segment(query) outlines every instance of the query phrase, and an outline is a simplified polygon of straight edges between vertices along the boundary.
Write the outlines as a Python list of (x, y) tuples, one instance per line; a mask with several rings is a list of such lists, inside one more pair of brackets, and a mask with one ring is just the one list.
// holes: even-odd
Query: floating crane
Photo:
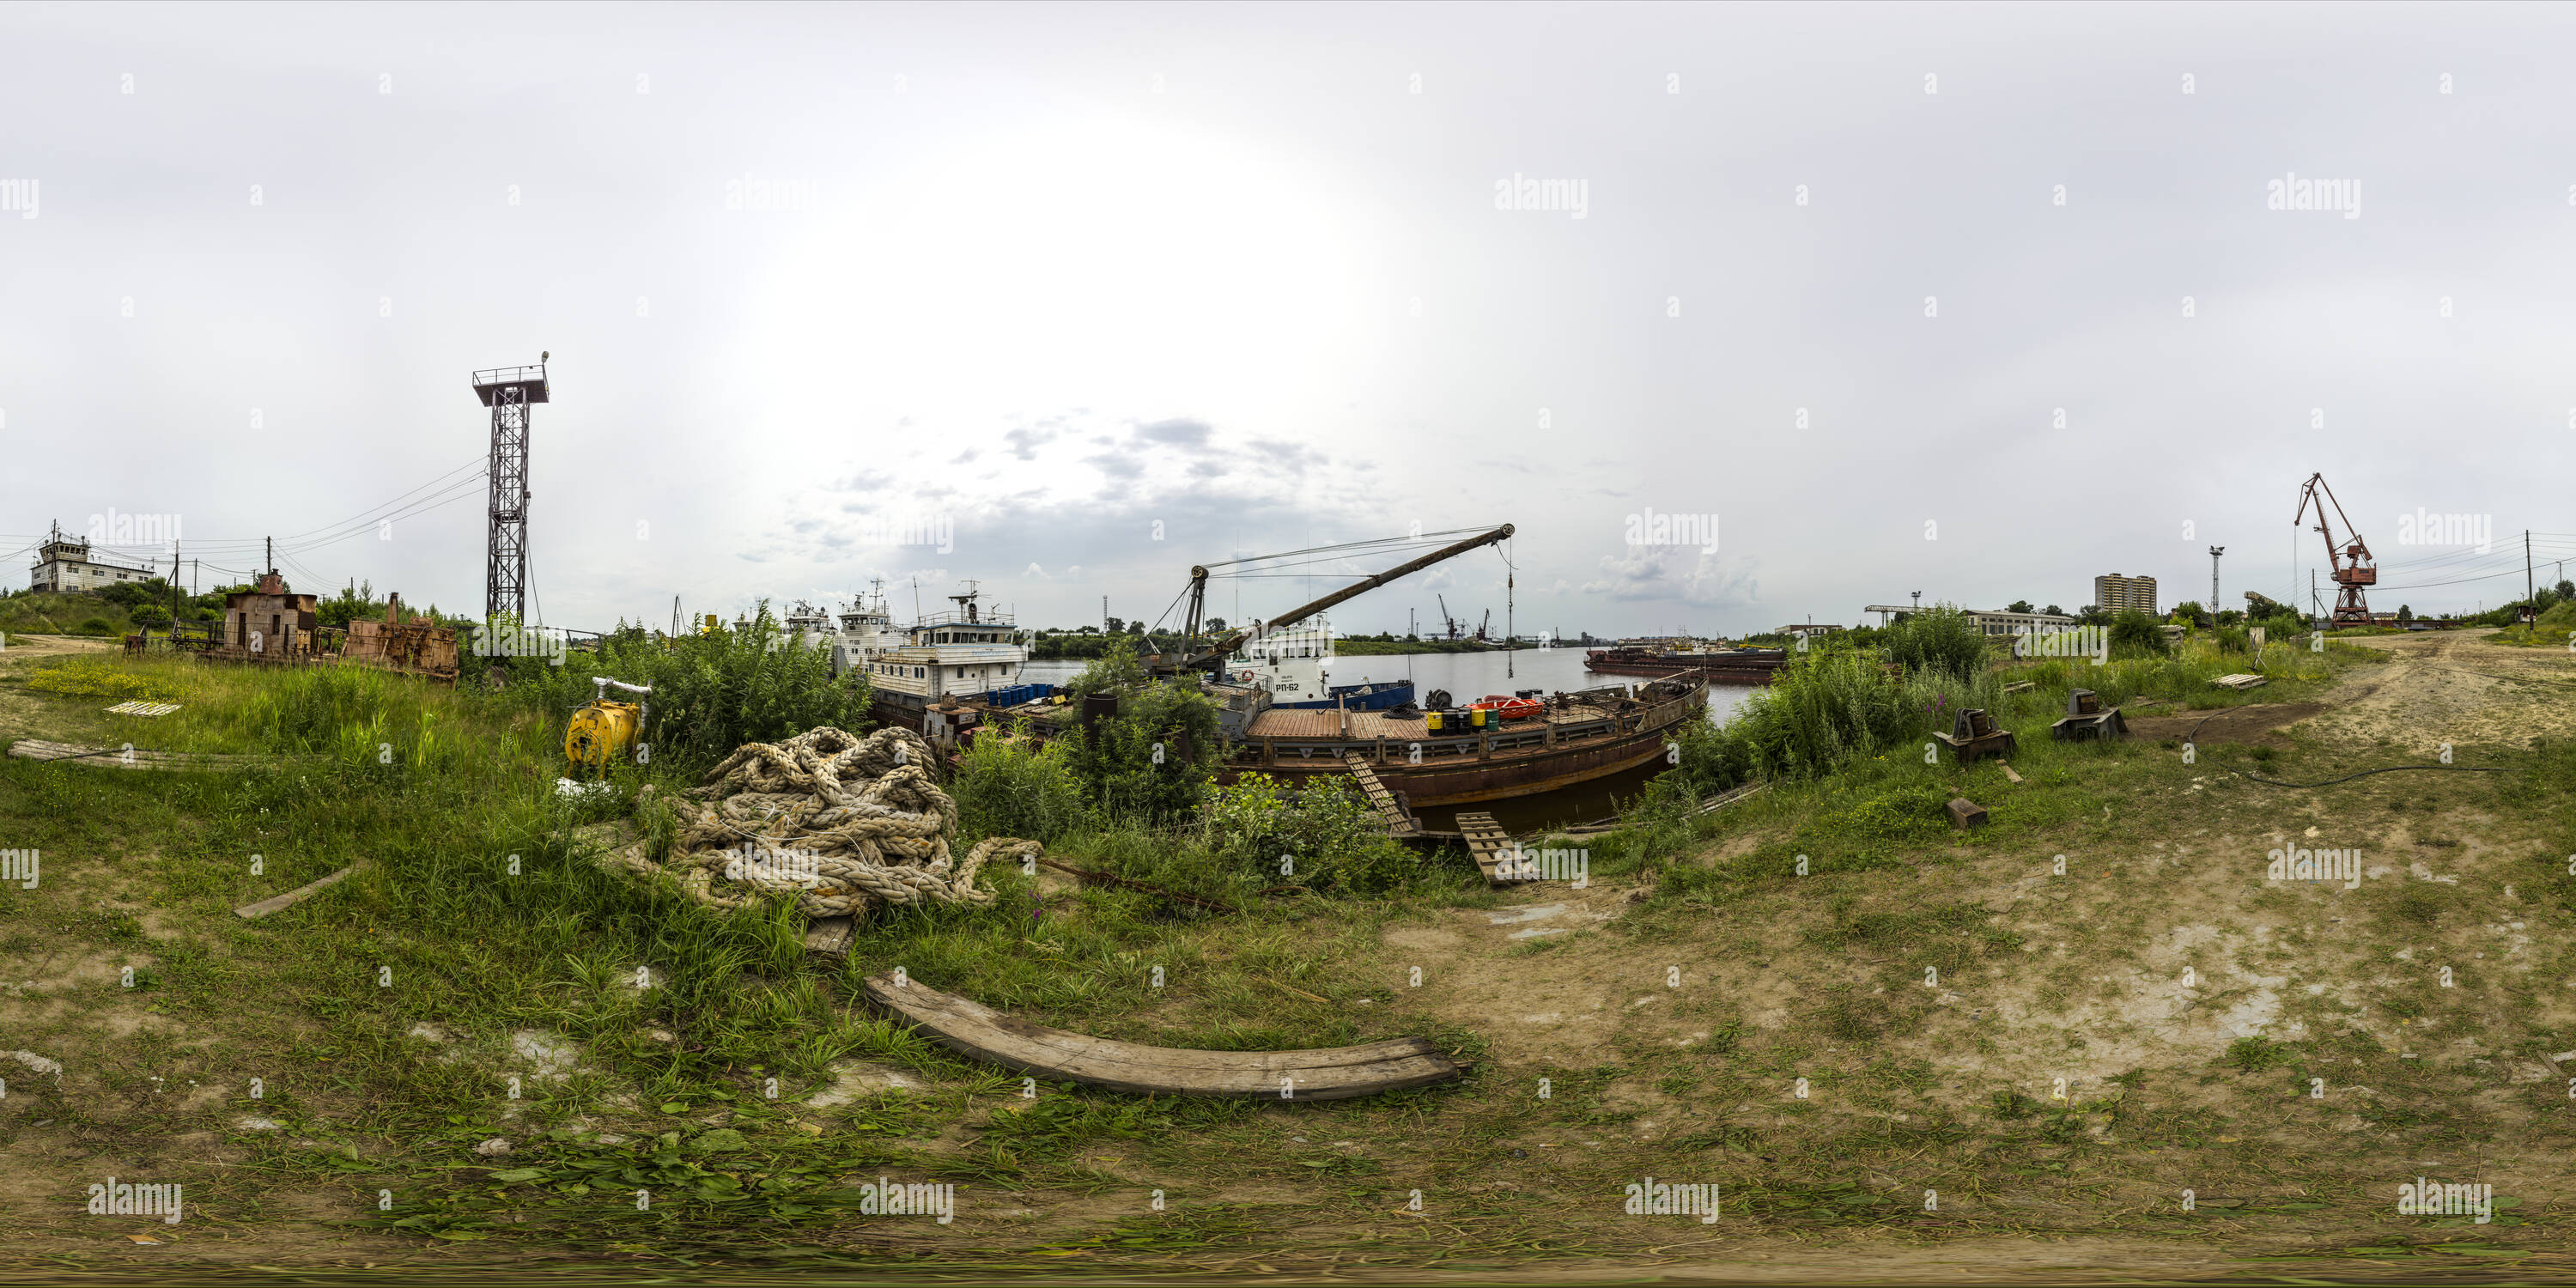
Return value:
[[(2376, 582), (2375, 560), (2319, 473), (2313, 474), (2303, 487), (2300, 507), (2294, 523), (2303, 521), (2312, 501), (2319, 517), (2314, 529), (2324, 537), (2332, 569), (2331, 578), (2340, 589), (2332, 617), (2334, 624), (2367, 626), (2374, 623), (2363, 588)], [(2339, 547), (2325, 511), (2330, 504), (2337, 518), (2342, 518), (2351, 539)]]
[(1257, 632), (1285, 629), (1360, 594), (1461, 554), (1510, 539), (1517, 529), (1507, 522), (1497, 528), (1463, 539), (1287, 611), (1266, 623), (1232, 630), (1202, 647), (1198, 644), (1208, 566), (1193, 566), (1185, 630), (1187, 643), (1179, 654), (1159, 656), (1151, 661), (1154, 670), (1167, 673), (1191, 670), (1209, 670), (1221, 665), (1224, 658)]

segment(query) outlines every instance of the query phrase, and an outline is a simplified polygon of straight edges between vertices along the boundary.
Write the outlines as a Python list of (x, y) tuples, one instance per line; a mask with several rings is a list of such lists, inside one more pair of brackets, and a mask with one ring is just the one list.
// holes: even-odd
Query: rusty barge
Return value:
[(1691, 652), (1660, 651), (1624, 647), (1591, 650), (1586, 653), (1586, 669), (1592, 673), (1658, 677), (1696, 676), (1713, 684), (1766, 685), (1788, 658), (1785, 649), (1738, 649)]
[(1551, 695), (1541, 715), (1463, 734), (1432, 733), (1425, 716), (1342, 710), (1236, 709), (1241, 734), (1230, 738), (1219, 781), (1232, 782), (1254, 771), (1300, 784), (1312, 777), (1349, 774), (1355, 757), (1411, 808), (1471, 805), (1552, 791), (1631, 769), (1664, 756), (1675, 729), (1706, 717), (1707, 680), (1687, 675), (1635, 686), (1598, 688)]

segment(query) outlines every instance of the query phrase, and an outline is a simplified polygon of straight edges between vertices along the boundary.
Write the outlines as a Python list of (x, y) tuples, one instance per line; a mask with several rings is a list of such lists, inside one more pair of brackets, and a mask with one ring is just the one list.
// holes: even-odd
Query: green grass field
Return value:
[[(2461, 744), (2457, 761), (2508, 773), (2400, 772), (2314, 790), (2272, 787), (2418, 759), (2401, 747), (2277, 729), (2193, 747), (2151, 731), (2119, 745), (2049, 742), (2070, 683), (2191, 713), (2322, 700), (2399, 665), (2365, 649), (2274, 646), (2250, 695), (2209, 688), (2245, 656), (2001, 668), (1945, 698), (1984, 702), (2019, 736), (2018, 775), (1894, 746), (1709, 817), (1658, 816), (1588, 844), (1590, 883), (1492, 891), (1452, 852), (1385, 896), (1278, 894), (1228, 915), (1001, 869), (993, 907), (877, 914), (843, 963), (808, 958), (788, 910), (719, 913), (595, 863), (631, 835), (625, 799), (694, 782), (688, 764), (619, 769), (617, 801), (559, 800), (561, 714), (364, 670), (261, 671), (92, 654), (79, 693), (37, 686), (57, 655), (0, 654), (0, 735), (275, 757), (268, 769), (214, 776), (0, 760), (0, 847), (42, 851), (38, 888), (0, 887), (1, 1044), (61, 1062), (60, 1079), (9, 1066), (0, 1135), (17, 1174), (0, 1199), (9, 1244), (64, 1266), (109, 1268), (96, 1223), (75, 1223), (81, 1186), (109, 1174), (186, 1182), (189, 1221), (150, 1229), (180, 1258), (232, 1264), (814, 1264), (949, 1274), (1322, 1269), (1460, 1273), (1836, 1254), (1925, 1269), (1952, 1248), (2062, 1239), (2224, 1268), (2250, 1256), (2287, 1275), (2375, 1260), (2416, 1268), (2538, 1267), (2563, 1254), (2569, 1084), (2549, 1058), (2576, 1046), (2568, 951), (2576, 806), (2569, 746)], [(1115, 1038), (1221, 1049), (1322, 1046), (1421, 1032), (1474, 1065), (1464, 1084), (1336, 1103), (1161, 1101), (1021, 1081), (892, 1029), (857, 1004), (859, 979), (892, 967), (1032, 1020)], [(1177, 884), (1187, 839), (1093, 824), (1051, 844), (1055, 858)], [(2392, 1187), (2419, 1174), (2496, 1183), (2496, 1221), (2395, 1217)], [(2385, 871), (2353, 889), (2265, 882), (2267, 850), (2360, 847)], [(861, 1215), (859, 1185), (881, 1176), (957, 1186), (954, 1223)], [(1645, 1177), (1722, 1186), (1722, 1221), (1625, 1216), (1622, 1188)], [(285, 913), (246, 923), (229, 910), (366, 859), (363, 872)], [(186, 704), (158, 721), (103, 714), (124, 685)], [(1991, 825), (1954, 833), (1940, 811), (1954, 793), (1986, 805)]]

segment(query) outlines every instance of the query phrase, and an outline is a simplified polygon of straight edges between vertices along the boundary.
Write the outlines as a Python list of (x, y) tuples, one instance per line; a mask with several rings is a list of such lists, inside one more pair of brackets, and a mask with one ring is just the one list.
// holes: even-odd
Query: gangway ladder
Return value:
[(1390, 835), (1401, 838), (1417, 834), (1422, 830), (1419, 821), (1410, 812), (1401, 798), (1384, 784), (1364, 757), (1355, 752), (1345, 754), (1345, 763), (1355, 777), (1363, 792), (1385, 821)]
[(1482, 811), (1461, 811), (1456, 816), (1457, 827), (1479, 869), (1483, 872), (1490, 885), (1499, 886), (1511, 885), (1529, 878), (1504, 871), (1506, 859), (1517, 859), (1517, 847), (1492, 814)]

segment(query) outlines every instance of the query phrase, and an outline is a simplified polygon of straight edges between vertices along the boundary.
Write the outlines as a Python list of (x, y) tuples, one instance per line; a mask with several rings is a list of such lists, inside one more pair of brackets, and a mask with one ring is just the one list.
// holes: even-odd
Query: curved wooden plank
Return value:
[(1340, 1099), (1447, 1082), (1463, 1077), (1464, 1069), (1425, 1038), (1407, 1037), (1337, 1048), (1279, 1051), (1216, 1051), (1159, 1047), (1108, 1040), (1034, 1024), (913, 981), (899, 986), (888, 972), (865, 980), (868, 997), (897, 1020), (964, 1054), (1029, 1075), (1139, 1093), (1305, 1099)]

